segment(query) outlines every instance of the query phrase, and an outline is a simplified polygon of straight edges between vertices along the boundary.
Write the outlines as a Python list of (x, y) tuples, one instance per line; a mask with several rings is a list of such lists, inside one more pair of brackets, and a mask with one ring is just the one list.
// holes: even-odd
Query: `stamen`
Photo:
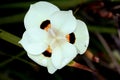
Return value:
[(52, 26), (50, 24), (50, 20), (45, 20), (47, 21), (43, 21), (43, 22), (40, 26), (40, 28), (45, 30), (48, 31), (48, 29)]
[(54, 29), (48, 29), (48, 31), (54, 38), (56, 36), (53, 30)]

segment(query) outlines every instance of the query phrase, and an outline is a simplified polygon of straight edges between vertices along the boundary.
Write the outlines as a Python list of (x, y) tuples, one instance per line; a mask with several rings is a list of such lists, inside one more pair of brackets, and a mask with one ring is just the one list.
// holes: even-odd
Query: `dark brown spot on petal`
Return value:
[(46, 20), (45, 22), (44, 20), (40, 26), (41, 30), (42, 29), (48, 30), (51, 26), (50, 25), (50, 20)]
[(51, 57), (52, 51), (51, 47), (49, 45), (47, 49), (47, 50), (43, 52), (43, 55), (47, 57)]
[(69, 39), (70, 43), (74, 44), (75, 40), (75, 37), (74, 33), (70, 33), (72, 34), (68, 34), (70, 35)]
[(51, 53), (50, 52), (46, 50), (46, 52), (45, 50), (42, 54), (46, 57), (51, 57)]

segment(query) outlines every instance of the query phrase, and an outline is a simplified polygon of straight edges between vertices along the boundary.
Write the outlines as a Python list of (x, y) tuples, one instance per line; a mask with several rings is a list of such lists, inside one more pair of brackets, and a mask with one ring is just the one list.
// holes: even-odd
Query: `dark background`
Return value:
[[(119, 12), (120, 8), (116, 9), (114, 9), (114, 7), (119, 5), (120, 7), (120, 2), (116, 0), (117, 1), (108, 0), (104, 1), (100, 0), (53, 0), (44, 0), (50, 2), (54, 4), (60, 8), (62, 10), (67, 10), (72, 9), (75, 14), (76, 18), (83, 20), (88, 26), (88, 28), (90, 35), (90, 41), (88, 49), (92, 52), (92, 54), (99, 57), (100, 61), (101, 62), (97, 63), (93, 60), (89, 60), (85, 55), (78, 55), (74, 60), (81, 64), (82, 64), (91, 68), (91, 66), (87, 63), (86, 59), (88, 59), (94, 68), (97, 72), (98, 73), (93, 73), (85, 70), (67, 66), (57, 71), (53, 74), (48, 73), (46, 68), (36, 64), (30, 59), (28, 57), (26, 53), (22, 47), (16, 42), (19, 41), (22, 36), (23, 32), (25, 31), (24, 24), (23, 20), (25, 15), (29, 8), (29, 5), (35, 2), (40, 1), (38, 0), (3, 0), (0, 2), (0, 80), (51, 80), (105, 80), (120, 80), (120, 77), (118, 69), (116, 69), (116, 66), (112, 60), (109, 53), (107, 51), (97, 34), (100, 34), (106, 41), (111, 51), (113, 56), (112, 56), (116, 61), (118, 65), (119, 70), (120, 68), (120, 59), (118, 60), (114, 55), (113, 51), (116, 50), (119, 52), (118, 55), (120, 55), (120, 49), (119, 40), (117, 30), (118, 32), (119, 28), (117, 25), (119, 20), (114, 20), (113, 17), (114, 15), (119, 14)], [(109, 15), (111, 12), (113, 16), (109, 17)], [(101, 3), (105, 4), (103, 5), (105, 6), (101, 6)], [(104, 13), (108, 14), (104, 16)], [(15, 36), (11, 36), (12, 33)], [(5, 33), (2, 36), (1, 34)], [(7, 35), (7, 33), (10, 34), (10, 35)], [(118, 40), (118, 42), (114, 41)], [(13, 40), (15, 41), (10, 41)]]

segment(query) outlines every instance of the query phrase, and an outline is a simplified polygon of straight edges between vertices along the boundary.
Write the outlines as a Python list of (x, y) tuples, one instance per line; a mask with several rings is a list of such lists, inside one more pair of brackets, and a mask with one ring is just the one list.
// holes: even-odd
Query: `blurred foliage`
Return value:
[[(90, 55), (81, 55), (83, 56), (78, 55), (74, 60), (79, 63), (87, 66), (91, 69), (92, 69), (98, 72), (94, 73), (91, 73), (91, 72), (80, 69), (75, 68), (73, 67), (67, 66), (62, 69), (57, 71), (56, 73), (52, 75), (47, 72), (46, 68), (43, 67), (38, 65), (32, 61), (27, 57), (26, 53), (22, 47), (21, 49), (21, 45), (18, 44), (18, 42), (22, 36), (23, 32), (25, 31), (23, 22), (24, 16), (29, 8), (30, 4), (31, 4), (36, 2), (40, 0), (17, 0), (19, 1), (13, 0), (2, 0), (0, 4), (0, 8), (1, 12), (0, 13), (0, 80), (35, 80), (39, 78), (39, 79), (50, 80), (83, 80), (94, 80), (92, 79), (98, 80), (116, 80), (120, 79), (120, 34), (120, 27), (119, 23), (120, 19), (118, 15), (117, 17), (116, 14), (120, 14), (119, 12), (120, 8), (120, 1), (118, 0), (66, 0), (44, 0), (50, 2), (54, 4), (60, 8), (62, 10), (69, 10), (69, 9), (73, 10), (74, 14), (77, 18), (82, 20), (87, 24), (90, 35), (90, 41), (89, 45), (88, 50), (91, 51)], [(95, 57), (93, 56), (97, 56), (100, 60), (99, 63), (95, 62)], [(92, 57), (90, 57), (91, 54)], [(102, 75), (102, 79), (101, 78)]]

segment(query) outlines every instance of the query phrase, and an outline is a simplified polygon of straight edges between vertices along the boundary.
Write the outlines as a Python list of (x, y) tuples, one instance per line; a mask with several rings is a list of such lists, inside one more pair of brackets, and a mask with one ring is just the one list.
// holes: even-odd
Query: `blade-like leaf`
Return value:
[(18, 42), (20, 39), (20, 38), (8, 32), (1, 29), (0, 30), (0, 39), (2, 39), (17, 46), (21, 47), (18, 43)]

